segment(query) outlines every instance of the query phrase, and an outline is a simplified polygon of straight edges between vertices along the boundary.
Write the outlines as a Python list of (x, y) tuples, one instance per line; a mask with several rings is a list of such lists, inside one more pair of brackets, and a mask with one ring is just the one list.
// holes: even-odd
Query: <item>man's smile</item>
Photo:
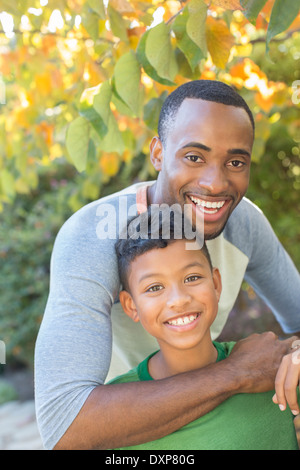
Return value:
[(218, 210), (222, 208), (224, 205), (226, 201), (225, 200), (217, 201), (213, 201), (213, 202), (202, 199), (198, 197), (192, 196), (188, 196), (194, 204), (195, 204), (200, 207), (201, 210), (205, 213), (213, 214), (218, 212)]
[(227, 212), (229, 208), (233, 203), (233, 199), (229, 197), (204, 197), (194, 194), (188, 193), (190, 194), (186, 194), (186, 200), (191, 202), (193, 206), (197, 212), (205, 215), (205, 220), (208, 222), (216, 222), (224, 216)]

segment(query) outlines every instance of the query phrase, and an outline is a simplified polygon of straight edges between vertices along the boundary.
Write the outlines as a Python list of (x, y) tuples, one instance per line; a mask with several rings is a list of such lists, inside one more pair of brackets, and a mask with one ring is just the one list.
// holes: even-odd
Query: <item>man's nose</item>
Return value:
[(214, 164), (205, 166), (202, 170), (199, 179), (199, 184), (202, 188), (206, 189), (209, 194), (217, 195), (225, 192), (228, 188), (228, 181), (225, 174), (224, 170), (221, 166), (216, 164), (212, 165)]

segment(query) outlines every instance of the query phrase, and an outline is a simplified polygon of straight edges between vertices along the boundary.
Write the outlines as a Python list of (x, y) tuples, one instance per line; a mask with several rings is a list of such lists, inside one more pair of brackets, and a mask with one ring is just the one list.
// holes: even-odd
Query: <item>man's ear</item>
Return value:
[(136, 309), (135, 304), (131, 296), (127, 291), (123, 290), (122, 290), (119, 295), (119, 299), (121, 304), (124, 311), (133, 321), (137, 322), (139, 321), (139, 317)]
[(219, 301), (221, 295), (222, 289), (222, 282), (220, 273), (218, 269), (217, 268), (213, 268), (213, 280), (216, 293), (218, 301)]
[(155, 136), (151, 141), (150, 146), (150, 158), (152, 163), (154, 167), (157, 171), (161, 171), (162, 167), (163, 157), (163, 148), (162, 143), (159, 137)]

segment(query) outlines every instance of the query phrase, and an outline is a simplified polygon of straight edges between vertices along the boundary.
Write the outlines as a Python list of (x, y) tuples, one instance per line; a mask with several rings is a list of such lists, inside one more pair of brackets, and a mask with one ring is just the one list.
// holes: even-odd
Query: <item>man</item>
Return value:
[[(151, 383), (103, 385), (104, 381), (133, 367), (158, 347), (139, 325), (126, 320), (117, 300), (120, 287), (114, 243), (132, 214), (132, 206), (140, 212), (151, 204), (180, 204), (191, 209), (194, 222), (204, 217), (204, 231), (213, 264), (221, 271), (223, 286), (217, 319), (212, 328), (213, 340), (220, 334), (238, 294), (244, 277), (272, 309), (285, 332), (290, 333), (300, 331), (300, 276), (292, 262), (278, 241), (263, 214), (244, 197), (249, 183), (250, 159), (254, 136), (254, 125), (252, 115), (246, 103), (231, 88), (220, 82), (201, 80), (182, 85), (168, 97), (162, 109), (157, 137), (152, 140), (150, 148), (151, 161), (159, 174), (156, 182), (136, 185), (116, 194), (88, 205), (72, 216), (62, 228), (56, 240), (51, 263), (51, 281), (48, 303), (36, 346), (35, 374), (37, 419), (46, 448), (85, 449), (128, 446), (155, 439), (170, 433), (208, 412), (234, 394), (244, 392), (258, 392), (273, 389), (276, 373), (282, 358), (288, 351), (294, 338), (281, 342), (271, 333), (252, 336), (238, 343), (228, 359), (202, 369)], [(299, 409), (294, 397), (286, 394), (290, 409)]]

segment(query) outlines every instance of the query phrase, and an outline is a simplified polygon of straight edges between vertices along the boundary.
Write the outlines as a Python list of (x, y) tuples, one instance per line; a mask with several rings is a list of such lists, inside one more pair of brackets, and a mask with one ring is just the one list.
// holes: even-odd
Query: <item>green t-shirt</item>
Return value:
[[(274, 391), (262, 393), (252, 394), (238, 394), (231, 397), (207, 414), (186, 425), (169, 435), (153, 441), (138, 445), (122, 448), (124, 450), (299, 450), (292, 414), (289, 409), (282, 411), (271, 401)], [(129, 372), (114, 379), (110, 383), (118, 383), (153, 380), (148, 371), (148, 361), (154, 353)], [(228, 357), (235, 343), (221, 343), (213, 342), (218, 352), (217, 362)]]

